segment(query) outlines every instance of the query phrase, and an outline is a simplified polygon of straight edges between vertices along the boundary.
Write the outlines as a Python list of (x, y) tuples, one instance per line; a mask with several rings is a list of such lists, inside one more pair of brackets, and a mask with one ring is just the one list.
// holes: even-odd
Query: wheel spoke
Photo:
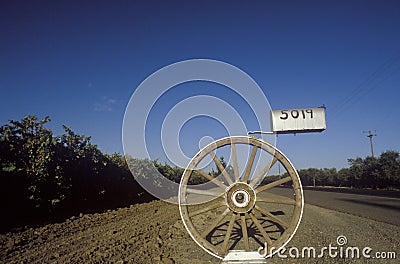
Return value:
[(227, 208), (211, 225), (204, 231), (202, 233), (202, 237), (206, 238), (208, 234), (223, 220), (230, 211), (231, 210)]
[(274, 156), (273, 160), (263, 169), (261, 173), (260, 173), (255, 177), (251, 180), (250, 186), (254, 187), (268, 172), (272, 167), (278, 160), (276, 157), (277, 156)]
[(257, 202), (271, 203), (282, 204), (295, 205), (296, 203), (296, 201), (291, 199), (279, 199), (265, 198), (257, 197)]
[(258, 220), (255, 215), (251, 212), (250, 211), (249, 215), (256, 226), (266, 241), (269, 247), (270, 246), (272, 245), (272, 242), (270, 238)]
[(225, 235), (224, 241), (222, 246), (223, 252), (227, 252), (228, 248), (228, 244), (233, 228), (236, 218), (236, 214), (232, 212), (232, 213), (227, 230), (226, 234)]
[(286, 229), (290, 226), (284, 222), (270, 213), (266, 211), (257, 205), (255, 205), (255, 209), (261, 213), (268, 217), (274, 222), (280, 225), (285, 229)]
[(241, 220), (241, 227), (244, 241), (245, 245), (245, 250), (248, 251), (249, 251), (249, 239), (247, 229), (246, 219), (245, 214), (241, 214), (240, 216)]
[(230, 186), (233, 182), (229, 175), (226, 171), (224, 167), (221, 163), (217, 156), (216, 155), (212, 150), (210, 153), (210, 154), (212, 157), (216, 165), (223, 175), (228, 182), (228, 183)]
[(247, 183), (249, 177), (253, 164), (257, 151), (257, 149), (258, 147), (254, 145), (252, 149), (252, 152), (246, 168), (245, 174), (243, 180), (243, 182)]
[(231, 146), (232, 158), (233, 162), (233, 166), (235, 181), (238, 181), (239, 179), (239, 171), (237, 157), (236, 148), (235, 144), (232, 143)]
[(209, 211), (216, 209), (225, 205), (223, 201), (216, 201), (218, 202), (212, 201), (214, 202), (207, 206), (192, 212), (189, 212), (189, 216), (192, 217), (197, 215), (202, 214)]
[(194, 171), (198, 173), (205, 178), (211, 182), (217, 185), (223, 189), (225, 189), (227, 186), (222, 183), (222, 182), (208, 174), (201, 170), (197, 168), (195, 168)]
[(263, 186), (256, 188), (256, 193), (257, 193), (270, 189), (279, 185), (283, 184), (292, 180), (290, 176), (284, 178), (273, 182)]

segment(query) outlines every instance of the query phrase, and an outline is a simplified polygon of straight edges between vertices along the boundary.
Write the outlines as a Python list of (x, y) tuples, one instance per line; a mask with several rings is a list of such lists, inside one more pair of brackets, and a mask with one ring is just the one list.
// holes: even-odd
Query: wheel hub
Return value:
[(256, 196), (255, 192), (252, 187), (247, 184), (243, 182), (235, 183), (228, 187), (226, 194), (226, 202), (229, 209), (237, 213), (243, 213), (248, 212), (253, 209), (255, 204)]

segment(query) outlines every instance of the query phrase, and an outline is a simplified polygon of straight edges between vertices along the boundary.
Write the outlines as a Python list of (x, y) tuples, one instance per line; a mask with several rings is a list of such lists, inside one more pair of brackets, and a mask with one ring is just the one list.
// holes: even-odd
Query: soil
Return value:
[[(77, 217), (73, 217), (61, 223), (56, 223), (15, 232), (0, 234), (0, 262), (5, 263), (173, 263), (220, 263), (220, 261), (201, 249), (189, 236), (180, 219), (178, 206), (161, 201), (154, 201), (149, 203), (139, 204), (102, 213), (88, 214), (81, 214)], [(347, 245), (362, 248), (368, 246), (375, 251), (395, 252), (398, 256), (400, 245), (400, 227), (360, 217), (334, 211), (310, 205), (306, 205), (303, 219), (297, 232), (286, 248), (312, 246), (319, 249), (330, 244), (336, 245), (336, 238), (340, 235), (345, 235), (348, 241)], [(305, 258), (299, 259), (274, 257), (267, 263), (344, 263), (350, 260), (326, 257), (322, 259), (313, 259)], [(352, 259), (351, 262), (365, 263), (365, 259)], [(385, 260), (385, 263), (396, 263), (396, 260)], [(371, 258), (368, 263), (376, 263)]]

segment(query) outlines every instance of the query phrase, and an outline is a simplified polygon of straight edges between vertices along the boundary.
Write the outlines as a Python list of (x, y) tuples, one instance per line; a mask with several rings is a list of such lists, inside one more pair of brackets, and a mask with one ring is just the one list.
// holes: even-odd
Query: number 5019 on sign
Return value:
[(271, 111), (271, 120), (272, 124), (273, 132), (278, 134), (297, 133), (320, 132), (326, 129), (325, 107), (321, 107), (317, 108), (307, 108), (297, 109), (279, 110), (275, 110)]

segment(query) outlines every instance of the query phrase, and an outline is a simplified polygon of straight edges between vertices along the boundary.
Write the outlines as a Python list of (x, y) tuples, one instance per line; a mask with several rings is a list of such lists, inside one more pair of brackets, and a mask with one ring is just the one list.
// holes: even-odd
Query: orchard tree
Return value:
[[(54, 165), (52, 161), (57, 140), (53, 135), (52, 131), (44, 126), (50, 119), (48, 116), (40, 120), (35, 116), (31, 115), (27, 115), (20, 121), (10, 120), (7, 124), (0, 127), (0, 139), (1, 145), (0, 162), (3, 174), (2, 181), (2, 185), (6, 188), (13, 187), (14, 191), (18, 189), (15, 185), (21, 185), (19, 189), (24, 189), (23, 196), (33, 203), (35, 207), (43, 207), (50, 203), (55, 203), (59, 201), (63, 198), (62, 189), (64, 185), (64, 179), (61, 173), (57, 174), (53, 173), (52, 168), (61, 169)], [(23, 198), (17, 196), (17, 200)]]

